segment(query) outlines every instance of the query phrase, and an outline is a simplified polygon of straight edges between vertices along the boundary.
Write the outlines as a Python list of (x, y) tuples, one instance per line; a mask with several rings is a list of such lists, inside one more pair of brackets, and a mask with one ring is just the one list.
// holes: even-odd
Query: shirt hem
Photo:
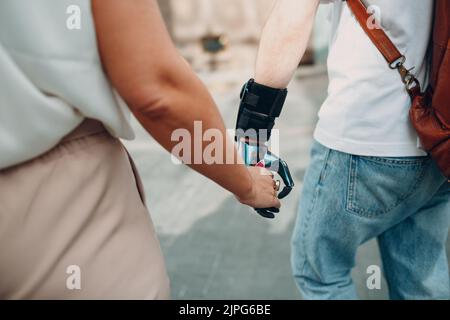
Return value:
[(389, 143), (365, 142), (352, 140), (340, 137), (333, 136), (319, 128), (316, 128), (314, 135), (314, 139), (321, 144), (330, 149), (353, 155), (364, 156), (395, 157), (410, 157), (427, 156), (426, 152), (418, 148), (417, 143)]

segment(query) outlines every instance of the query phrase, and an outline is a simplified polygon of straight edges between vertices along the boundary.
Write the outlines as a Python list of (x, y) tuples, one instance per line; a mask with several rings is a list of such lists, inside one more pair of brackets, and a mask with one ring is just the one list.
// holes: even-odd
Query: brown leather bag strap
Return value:
[(355, 16), (361, 26), (366, 33), (384, 57), (388, 63), (393, 67), (396, 62), (400, 62), (404, 57), (397, 48), (383, 29), (375, 28), (369, 28), (368, 22), (371, 17), (368, 12), (365, 4), (360, 0), (346, 0), (349, 7)]
[(401, 53), (383, 29), (374, 27), (373, 28), (369, 27), (368, 22), (371, 17), (366, 6), (362, 0), (342, 0), (346, 1), (350, 9), (365, 32), (386, 60), (390, 68), (394, 70), (397, 69), (406, 88), (412, 99), (419, 95), (421, 91), (420, 84), (416, 77), (411, 73), (412, 69), (408, 70), (404, 65), (406, 61), (406, 57)]

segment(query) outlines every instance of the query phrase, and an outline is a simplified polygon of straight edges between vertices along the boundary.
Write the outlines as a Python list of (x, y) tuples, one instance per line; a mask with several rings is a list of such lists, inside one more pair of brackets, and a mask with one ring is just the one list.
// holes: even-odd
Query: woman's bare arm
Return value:
[[(203, 130), (215, 128), (220, 130), (225, 138), (226, 132), (223, 121), (213, 100), (205, 87), (177, 51), (172, 42), (167, 31), (155, 0), (92, 0), (92, 8), (101, 56), (106, 71), (113, 85), (147, 131), (167, 150), (171, 151), (177, 143), (170, 140), (174, 130), (184, 128), (190, 131), (193, 138), (195, 121), (202, 121)], [(198, 164), (190, 167), (209, 178), (234, 194), (244, 203), (258, 207), (280, 206), (278, 200), (273, 199), (272, 180), (257, 174), (255, 170), (249, 171), (241, 164), (225, 165), (214, 165)], [(236, 154), (233, 143), (224, 144), (223, 154)]]

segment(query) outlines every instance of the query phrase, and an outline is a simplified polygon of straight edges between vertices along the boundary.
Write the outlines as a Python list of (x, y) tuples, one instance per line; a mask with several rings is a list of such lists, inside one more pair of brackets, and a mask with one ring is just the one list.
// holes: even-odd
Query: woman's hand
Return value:
[(244, 197), (237, 197), (239, 201), (243, 204), (247, 205), (256, 209), (263, 208), (281, 208), (281, 203), (277, 197), (277, 193), (274, 180), (273, 179), (273, 174), (265, 168), (255, 167), (248, 167), (248, 170), (252, 179), (252, 187), (251, 191)]

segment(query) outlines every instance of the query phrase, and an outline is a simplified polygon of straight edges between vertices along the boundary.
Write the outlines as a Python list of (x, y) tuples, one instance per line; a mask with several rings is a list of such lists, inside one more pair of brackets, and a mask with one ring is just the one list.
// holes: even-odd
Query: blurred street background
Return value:
[[(327, 79), (325, 64), (329, 31), (327, 6), (321, 7), (309, 50), (292, 84), (282, 117), (277, 123), (281, 138), (281, 155), (288, 163), (296, 183), (294, 193), (284, 201), (282, 211), (275, 221), (264, 220), (251, 210), (241, 205), (229, 194), (216, 185), (185, 167), (173, 165), (170, 155), (154, 142), (135, 120), (134, 124), (137, 134), (137, 140), (126, 143), (135, 160), (144, 181), (149, 206), (161, 243), (172, 283), (172, 294), (174, 299), (301, 299), (293, 280), (290, 265), (290, 240), (296, 216), (304, 173), (309, 161), (309, 150), (318, 110), (326, 95)], [(274, 0), (160, 0), (160, 5), (171, 34), (180, 51), (209, 88), (223, 115), (228, 128), (234, 128), (239, 101), (239, 94), (242, 84), (252, 76), (260, 33)], [(358, 254), (358, 263), (352, 275), (362, 299), (387, 299), (387, 289), (384, 281), (381, 290), (369, 290), (366, 285), (368, 275), (366, 271), (370, 265), (381, 266), (377, 245), (374, 241), (363, 246)]]

